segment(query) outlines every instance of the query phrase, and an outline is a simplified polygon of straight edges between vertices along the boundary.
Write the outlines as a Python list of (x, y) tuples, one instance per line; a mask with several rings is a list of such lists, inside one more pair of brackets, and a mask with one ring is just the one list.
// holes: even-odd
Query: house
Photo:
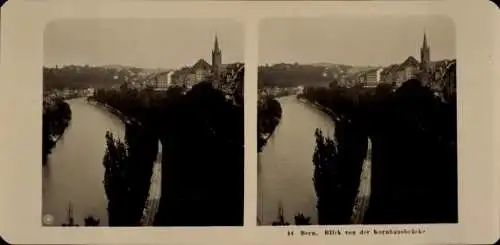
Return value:
[(383, 70), (383, 68), (378, 68), (374, 69), (371, 69), (363, 73), (363, 85), (366, 87), (376, 87), (381, 81), (381, 74)]
[(210, 64), (206, 61), (204, 59), (200, 59), (193, 65), (192, 70), (193, 75), (194, 73), (194, 83), (198, 83), (204, 80), (210, 76), (212, 72), (212, 68)]
[(172, 83), (178, 86), (184, 86), (190, 88), (196, 84), (203, 81), (208, 79), (212, 73), (212, 67), (204, 59), (199, 59), (193, 66), (189, 67), (184, 67), (174, 72), (170, 75), (171, 77)]
[(399, 67), (399, 65), (397, 64), (393, 64), (383, 69), (381, 73), (381, 79), (383, 82), (391, 84), (396, 82), (397, 78), (397, 70)]
[(383, 82), (388, 83), (394, 84), (398, 87), (402, 85), (405, 82), (409, 80), (414, 78), (418, 78), (420, 74), (420, 64), (413, 56), (409, 56), (403, 63), (399, 65), (397, 64), (389, 66), (380, 71), (380, 78)]
[(158, 91), (164, 91), (168, 89), (168, 88), (171, 84), (171, 78), (173, 71), (164, 71), (166, 72), (162, 72), (154, 76), (152, 84), (154, 89)]
[(400, 86), (405, 82), (411, 79), (416, 78), (417, 78), (419, 74), (420, 66), (419, 62), (412, 56), (410, 56), (398, 67), (396, 71), (397, 72), (396, 81), (395, 79), (396, 86)]

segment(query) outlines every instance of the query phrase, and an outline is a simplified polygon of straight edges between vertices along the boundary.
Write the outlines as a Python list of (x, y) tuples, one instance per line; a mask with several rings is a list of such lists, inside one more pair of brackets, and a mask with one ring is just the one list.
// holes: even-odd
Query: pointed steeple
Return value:
[(215, 37), (214, 44), (214, 48), (212, 51), (212, 72), (215, 78), (216, 81), (220, 76), (222, 61), (222, 53), (219, 47), (218, 36), (216, 32)]
[(424, 28), (423, 46), (424, 47), (426, 47), (424, 48), (428, 47), (426, 33)]
[(220, 52), (218, 40), (218, 36), (216, 32), (215, 36), (214, 47), (214, 52), (218, 52), (216, 53)]

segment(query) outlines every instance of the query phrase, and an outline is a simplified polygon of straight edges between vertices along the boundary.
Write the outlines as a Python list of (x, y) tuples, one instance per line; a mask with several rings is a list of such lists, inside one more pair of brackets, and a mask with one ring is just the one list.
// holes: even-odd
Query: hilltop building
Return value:
[(231, 80), (235, 77), (237, 72), (243, 67), (243, 63), (223, 64), (222, 61), (222, 52), (217, 35), (216, 34), (214, 41), (214, 46), (211, 53), (212, 61), (212, 65), (203, 59), (199, 59), (193, 66), (188, 67), (184, 67), (172, 73), (171, 78), (172, 84), (189, 88), (202, 81), (211, 80), (214, 87), (227, 90), (227, 81)]
[(422, 45), (420, 49), (420, 62), (416, 60), (413, 56), (409, 56), (403, 63), (399, 64), (395, 64), (387, 67), (381, 72), (382, 80), (387, 83), (392, 83), (399, 87), (406, 81), (413, 78), (419, 78), (425, 87), (430, 83), (435, 80), (434, 73), (434, 63), (430, 59), (430, 47), (428, 43), (426, 33), (424, 32), (423, 40)]
[(367, 87), (376, 87), (381, 81), (381, 76), (383, 69), (384, 68), (378, 68), (374, 69), (371, 69), (362, 73), (361, 77), (361, 81), (364, 86)]

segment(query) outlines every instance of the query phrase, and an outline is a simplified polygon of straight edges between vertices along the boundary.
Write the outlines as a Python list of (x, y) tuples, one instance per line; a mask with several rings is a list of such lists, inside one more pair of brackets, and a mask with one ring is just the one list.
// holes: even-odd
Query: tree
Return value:
[(84, 219), (85, 225), (86, 226), (99, 226), (100, 220), (99, 218), (89, 215), (90, 216), (88, 216)]
[(106, 143), (107, 147), (103, 162), (105, 169), (104, 185), (106, 194), (108, 198), (108, 205), (109, 225), (114, 226), (127, 225), (131, 223), (128, 219), (129, 215), (128, 198), (130, 192), (129, 169), (129, 158), (127, 152), (127, 148), (124, 142), (119, 139), (115, 140), (112, 133), (108, 131), (106, 134)]
[(309, 220), (312, 218), (304, 216), (302, 213), (298, 213), (295, 217), (295, 224), (298, 225), (311, 225), (311, 221)]
[(274, 226), (285, 226), (289, 225), (289, 223), (285, 221), (285, 219), (283, 213), (283, 209), (280, 204), (280, 206), (278, 212), (278, 217), (277, 221), (275, 221), (271, 224)]
[(227, 100), (224, 93), (212, 87), (210, 80), (194, 85), (189, 91), (181, 87), (171, 87), (165, 92), (143, 90), (136, 92), (129, 89), (120, 91), (100, 90), (96, 93), (95, 100), (112, 108), (125, 121), (133, 121), (127, 124), (125, 142), (107, 137), (107, 152), (103, 161), (106, 168), (105, 186), (108, 198), (108, 209), (110, 225), (133, 225), (139, 223), (148, 193), (153, 163), (156, 158), (159, 139), (162, 145), (162, 195), (158, 211), (152, 225), (163, 226), (182, 226), (243, 225), (244, 149), (244, 106)]
[(333, 140), (323, 135), (320, 129), (316, 129), (315, 133), (316, 141), (316, 146), (313, 157), (314, 171), (313, 181), (317, 199), (318, 222), (320, 225), (333, 224), (342, 224), (343, 220), (338, 220), (338, 203), (342, 200), (339, 200), (339, 193), (342, 187), (340, 181), (340, 177), (338, 171), (338, 163), (334, 161), (337, 154), (337, 150)]
[(175, 101), (171, 101), (170, 105), (159, 112), (158, 129), (162, 146), (162, 193), (159, 209), (154, 220), (154, 226), (238, 226), (243, 224), (244, 184), (244, 111), (242, 105), (237, 105), (226, 99), (224, 93), (213, 88), (209, 80), (196, 85)]
[[(286, 226), (290, 225), (290, 223), (286, 221), (286, 220), (283, 213), (283, 209), (281, 203), (280, 204), (278, 208), (278, 215), (277, 220), (272, 223), (272, 226)], [(298, 212), (294, 217), (295, 225), (311, 225), (310, 217), (304, 216), (303, 213)]]
[(410, 79), (395, 91), (394, 84), (382, 84), (373, 90), (360, 87), (331, 89), (308, 87), (304, 90), (304, 98), (331, 110), (336, 123), (335, 132), (336, 150), (331, 150), (331, 143), (321, 134), (316, 133), (317, 145), (314, 157), (315, 169), (314, 183), (318, 200), (318, 218), (320, 224), (341, 224), (348, 223), (347, 217), (352, 209), (359, 183), (359, 177), (367, 150), (368, 136), (372, 143), (372, 158), (370, 203), (363, 222), (371, 224), (457, 222), (457, 192), (456, 103), (442, 102), (433, 95), (433, 91), (416, 79)]

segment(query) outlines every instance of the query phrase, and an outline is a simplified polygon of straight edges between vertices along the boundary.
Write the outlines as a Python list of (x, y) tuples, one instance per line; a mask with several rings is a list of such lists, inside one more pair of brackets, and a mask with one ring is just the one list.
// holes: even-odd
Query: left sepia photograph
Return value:
[(244, 29), (242, 24), (232, 19), (62, 19), (47, 24), (44, 35), (43, 99), (42, 137), (43, 141), (42, 226), (243, 226), (244, 198), (244, 110), (243, 106), (244, 54)]

